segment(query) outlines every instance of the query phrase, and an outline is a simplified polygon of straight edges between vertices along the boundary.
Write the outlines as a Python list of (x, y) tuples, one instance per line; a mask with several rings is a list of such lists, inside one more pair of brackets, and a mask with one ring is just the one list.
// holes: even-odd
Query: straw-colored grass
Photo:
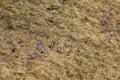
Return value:
[[(120, 0), (0, 0), (0, 80), (120, 80)], [(42, 43), (45, 49), (43, 53), (37, 49), (37, 45), (38, 41)], [(50, 43), (48, 42), (52, 40), (56, 41), (56, 44), (49, 49)], [(107, 16), (112, 17), (109, 19), (103, 18), (103, 16)], [(31, 54), (35, 53), (35, 58), (31, 58)], [(103, 21), (106, 23), (101, 24), (101, 21)], [(13, 45), (17, 46), (14, 48), (11, 46)]]

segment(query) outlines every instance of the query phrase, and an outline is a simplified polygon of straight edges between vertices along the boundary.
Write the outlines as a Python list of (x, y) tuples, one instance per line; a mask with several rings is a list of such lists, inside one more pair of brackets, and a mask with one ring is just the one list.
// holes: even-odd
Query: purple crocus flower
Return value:
[(112, 15), (107, 15), (109, 16), (104, 16), (104, 18), (108, 20), (112, 18)]
[(28, 59), (26, 62), (26, 65), (30, 65), (30, 61)]
[(72, 51), (68, 50), (67, 53), (70, 54), (71, 52)]
[(16, 47), (17, 46), (13, 44), (12, 47), (12, 52), (15, 52)]
[(91, 37), (85, 37), (84, 41), (85, 39), (85, 43), (87, 43), (90, 38)]
[(111, 8), (109, 9), (110, 13), (113, 9)]
[(16, 45), (12, 45), (12, 48), (15, 49), (16, 49)]
[(37, 47), (39, 51), (40, 50), (42, 52), (46, 51), (45, 50), (45, 49), (42, 43), (37, 43)]
[(82, 51), (80, 50), (84, 48), (83, 47), (81, 44), (78, 48), (78, 52)]
[(107, 21), (103, 20), (101, 22), (102, 25), (107, 26), (108, 25)]
[(26, 23), (29, 24), (32, 22), (28, 19), (27, 21), (26, 19)]
[(33, 52), (31, 55), (32, 58), (35, 58), (36, 56)]
[(83, 46), (81, 45), (80, 44), (79, 49), (83, 49)]
[(49, 45), (50, 48), (54, 46), (56, 43), (57, 42), (52, 40), (48, 43), (50, 43), (50, 47)]

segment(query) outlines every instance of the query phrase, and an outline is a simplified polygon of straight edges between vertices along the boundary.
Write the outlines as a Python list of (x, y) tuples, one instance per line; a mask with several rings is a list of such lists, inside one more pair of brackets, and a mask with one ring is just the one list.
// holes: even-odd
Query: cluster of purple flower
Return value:
[(101, 24), (104, 26), (108, 26), (108, 20), (112, 18), (114, 16), (111, 14), (109, 15), (105, 15), (102, 17)]
[[(38, 42), (36, 45), (37, 48), (36, 49), (40, 51), (42, 53), (44, 53), (46, 49), (45, 48), (42, 42)], [(37, 54), (35, 53), (31, 53), (33, 54), (30, 54), (28, 60), (26, 62), (27, 66), (28, 64), (29, 66), (31, 61), (29, 59), (33, 59), (32, 60), (36, 58), (37, 56)], [(53, 47), (54, 49), (54, 46), (58, 43), (54, 40), (50, 40), (52, 41), (49, 41), (49, 46), (48, 47), (52, 49)], [(15, 44), (13, 44), (12, 46), (12, 50), (14, 53), (17, 48)], [(85, 37), (84, 40), (85, 44), (86, 42), (87, 44), (90, 39), (90, 37)], [(83, 48), (83, 46), (81, 44), (78, 48), (79, 52), (81, 48), (82, 50)], [(71, 53), (71, 49), (68, 49), (67, 52), (69, 55)]]

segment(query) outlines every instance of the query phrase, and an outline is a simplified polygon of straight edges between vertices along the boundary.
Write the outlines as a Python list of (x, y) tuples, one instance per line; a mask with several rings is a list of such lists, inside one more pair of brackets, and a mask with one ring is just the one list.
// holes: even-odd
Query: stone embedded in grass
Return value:
[(40, 43), (37, 43), (37, 47), (39, 51), (40, 50), (42, 53), (46, 50), (45, 49), (42, 43), (38, 42)]

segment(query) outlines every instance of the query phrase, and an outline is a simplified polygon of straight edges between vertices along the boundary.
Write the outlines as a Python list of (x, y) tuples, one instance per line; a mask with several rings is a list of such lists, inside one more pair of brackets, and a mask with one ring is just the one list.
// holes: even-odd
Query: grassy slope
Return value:
[[(58, 80), (120, 80), (120, 70), (119, 65), (120, 67), (120, 21), (116, 28), (116, 24), (120, 18), (120, 0), (0, 0), (0, 80)], [(100, 22), (103, 15), (108, 15), (112, 13), (112, 19), (107, 20), (109, 26), (102, 26)], [(42, 53), (36, 49), (36, 42), (42, 42), (46, 49), (44, 53)], [(55, 40), (57, 43), (51, 50), (48, 46), (50, 40)], [(13, 53), (11, 50), (11, 45), (14, 44), (18, 47)], [(36, 55), (35, 59), (31, 59), (29, 58), (32, 53), (35, 53)], [(85, 42), (85, 37), (90, 37), (86, 44)], [(30, 61), (30, 65), (26, 65), (26, 61)], [(83, 47), (79, 50), (78, 51), (79, 46)], [(111, 7), (113, 9), (110, 11)], [(109, 29), (112, 28), (112, 30)]]

